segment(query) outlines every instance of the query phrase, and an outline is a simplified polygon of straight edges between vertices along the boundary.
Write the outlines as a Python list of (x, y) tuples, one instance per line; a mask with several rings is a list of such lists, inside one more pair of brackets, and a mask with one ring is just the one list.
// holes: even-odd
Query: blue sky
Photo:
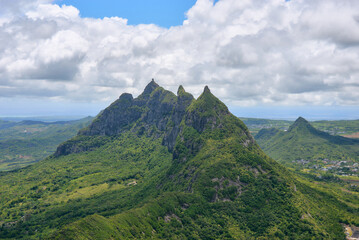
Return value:
[(86, 17), (99, 18), (116, 16), (128, 19), (128, 24), (134, 25), (141, 24), (155, 24), (164, 27), (168, 27), (181, 25), (185, 19), (185, 13), (195, 4), (196, 0), (116, 0), (118, 1), (110, 0), (59, 0), (56, 2), (60, 5), (64, 4), (68, 5), (72, 5), (79, 9), (81, 17)]

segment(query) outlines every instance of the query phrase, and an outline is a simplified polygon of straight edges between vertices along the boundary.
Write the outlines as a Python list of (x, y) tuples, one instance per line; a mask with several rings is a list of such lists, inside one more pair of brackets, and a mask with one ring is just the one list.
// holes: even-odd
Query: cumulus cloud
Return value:
[(154, 25), (128, 25), (126, 19), (116, 17), (99, 19), (81, 18), (78, 10), (72, 6), (59, 6), (48, 0), (31, 1), (27, 0), (12, 1), (0, 0), (0, 96), (10, 98), (19, 96), (24, 97), (39, 97), (51, 99), (94, 102), (112, 100), (125, 91), (138, 95), (153, 76), (163, 86), (174, 91), (180, 83), (197, 95), (201, 93), (204, 85), (208, 85), (218, 97), (233, 105), (260, 105), (264, 104), (285, 105), (359, 105), (359, 2), (355, 0), (329, 0), (325, 1), (317, 0), (310, 1), (300, 0), (220, 0), (215, 4), (210, 0), (197, 0), (196, 4), (187, 12), (187, 18), (182, 25), (167, 29)]

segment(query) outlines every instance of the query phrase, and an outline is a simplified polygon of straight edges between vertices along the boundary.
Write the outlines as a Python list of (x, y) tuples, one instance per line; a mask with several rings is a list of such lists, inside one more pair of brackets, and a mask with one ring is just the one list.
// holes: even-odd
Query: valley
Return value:
[(91, 116), (84, 119), (69, 121), (46, 122), (29, 120), (15, 121), (8, 121), (0, 120), (0, 171), (9, 171), (24, 167), (39, 161), (54, 153), (59, 144), (76, 135), (78, 131), (88, 125), (92, 120)]
[[(27, 167), (0, 174), (0, 210), (0, 238), (5, 239), (313, 239), (346, 239), (344, 225), (359, 226), (359, 196), (352, 176), (352, 185), (335, 178), (318, 177), (310, 173), (291, 171), (265, 154), (259, 146), (278, 133), (278, 129), (263, 133), (258, 145), (246, 126), (241, 120), (230, 113), (226, 105), (211, 93), (207, 85), (197, 100), (180, 85), (176, 94), (160, 87), (153, 79), (138, 97), (125, 93), (70, 139), (60, 144), (52, 155)], [(301, 119), (296, 126), (291, 125), (287, 132), (297, 133), (302, 129), (311, 134), (311, 128)], [(345, 157), (358, 161), (350, 151)], [(356, 144), (355, 139), (345, 143)], [(274, 150), (268, 152), (275, 157)]]

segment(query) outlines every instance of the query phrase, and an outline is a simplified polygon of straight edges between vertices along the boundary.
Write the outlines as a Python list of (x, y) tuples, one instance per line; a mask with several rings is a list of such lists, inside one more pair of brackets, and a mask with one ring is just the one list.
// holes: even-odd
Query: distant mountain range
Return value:
[[(13, 239), (224, 239), (346, 239), (342, 223), (359, 225), (358, 203), (353, 195), (341, 200), (340, 193), (336, 194), (316, 188), (267, 156), (260, 148), (243, 122), (229, 112), (228, 108), (205, 87), (203, 93), (196, 99), (180, 85), (176, 94), (164, 89), (152, 80), (137, 98), (125, 93), (95, 118), (90, 125), (79, 131), (78, 135), (59, 145), (55, 153), (50, 157), (23, 169), (0, 174), (0, 238)], [(294, 126), (290, 131), (296, 131)]]

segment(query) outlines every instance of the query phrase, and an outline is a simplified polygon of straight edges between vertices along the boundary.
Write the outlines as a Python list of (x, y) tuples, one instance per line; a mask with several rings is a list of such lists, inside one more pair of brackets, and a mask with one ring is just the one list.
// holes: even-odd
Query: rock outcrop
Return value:
[[(174, 158), (178, 158), (179, 156), (174, 147), (178, 141), (184, 141), (184, 146), (194, 153), (198, 152), (202, 145), (201, 142), (195, 139), (188, 139), (184, 136), (183, 130), (184, 126), (190, 127), (200, 133), (208, 129), (222, 128), (223, 122), (223, 118), (230, 114), (227, 107), (217, 98), (212, 94), (207, 85), (203, 92), (197, 100), (192, 95), (186, 92), (182, 85), (178, 87), (177, 96), (171, 92), (160, 87), (153, 79), (145, 88), (142, 94), (135, 98), (130, 94), (124, 93), (117, 100), (99, 114), (93, 121), (91, 125), (79, 132), (77, 137), (60, 145), (56, 151), (55, 156), (65, 155), (90, 150), (102, 144), (97, 143), (93, 146), (85, 146), (82, 144), (84, 137), (97, 136), (112, 137), (127, 131), (135, 132), (139, 136), (144, 134), (158, 138), (163, 136), (162, 144), (167, 147), (169, 151), (174, 153)], [(244, 131), (248, 138), (247, 143), (255, 143), (252, 137), (245, 128)]]

